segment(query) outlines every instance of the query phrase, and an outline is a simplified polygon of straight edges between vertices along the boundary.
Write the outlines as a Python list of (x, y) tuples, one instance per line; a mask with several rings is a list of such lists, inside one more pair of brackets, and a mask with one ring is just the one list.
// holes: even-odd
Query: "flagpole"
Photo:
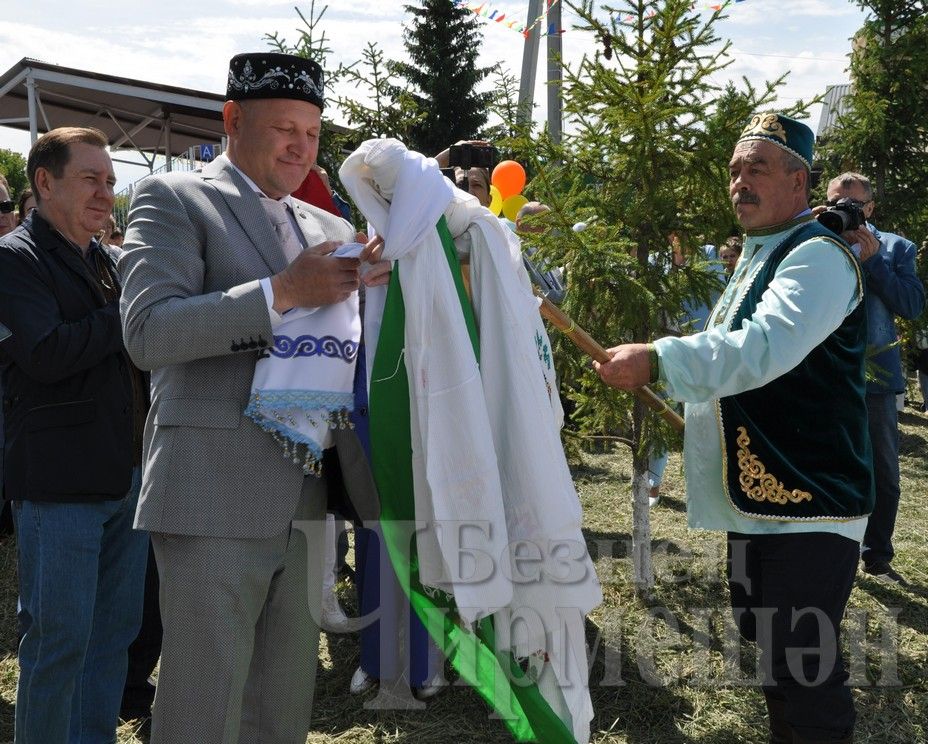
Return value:
[(525, 36), (522, 64), (517, 120), (519, 125), (526, 126), (531, 123), (532, 119), (536, 76), (540, 39), (540, 30), (537, 24), (532, 24), (540, 15), (540, 0), (530, 0), (526, 25), (528, 30)]
[(562, 128), (562, 49), (561, 2), (548, 0), (548, 5), (546, 22), (548, 26), (548, 37), (547, 41), (548, 61), (547, 79), (548, 87), (547, 95), (548, 101), (548, 124), (549, 134), (553, 142), (559, 144), (561, 140)]

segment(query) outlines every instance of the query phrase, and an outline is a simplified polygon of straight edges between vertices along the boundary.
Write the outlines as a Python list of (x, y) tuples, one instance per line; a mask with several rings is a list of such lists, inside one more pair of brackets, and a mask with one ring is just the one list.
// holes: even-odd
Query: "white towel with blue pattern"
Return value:
[[(353, 388), (356, 361), (361, 335), (358, 292), (354, 292), (346, 301), (317, 308), (295, 308), (284, 315), (284, 322), (274, 328), (273, 345), (262, 351), (256, 364), (249, 402), (244, 413), (281, 443), (284, 457), (291, 457), (296, 465), (301, 465), (305, 474), (321, 475), (322, 451), (332, 443), (331, 429), (350, 427), (349, 414), (354, 409)], [(339, 247), (333, 256), (356, 257), (365, 246), (350, 242)]]

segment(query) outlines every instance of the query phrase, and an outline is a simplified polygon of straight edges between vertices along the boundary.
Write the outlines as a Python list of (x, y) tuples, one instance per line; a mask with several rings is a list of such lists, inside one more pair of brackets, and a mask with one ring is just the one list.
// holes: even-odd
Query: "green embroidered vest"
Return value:
[[(866, 310), (862, 301), (819, 346), (815, 347), (796, 367), (763, 387), (721, 399), (719, 404), (723, 441), (723, 459), (727, 490), (733, 506), (745, 516), (762, 519), (789, 520), (847, 520), (869, 515), (874, 503), (874, 482), (865, 398)], [(863, 278), (857, 261), (846, 244), (813, 219), (796, 228), (774, 250), (755, 275), (739, 307), (730, 321), (729, 329), (741, 327), (742, 320), (750, 318), (783, 259), (800, 244), (812, 238), (824, 239), (843, 249), (856, 268), (862, 296)]]

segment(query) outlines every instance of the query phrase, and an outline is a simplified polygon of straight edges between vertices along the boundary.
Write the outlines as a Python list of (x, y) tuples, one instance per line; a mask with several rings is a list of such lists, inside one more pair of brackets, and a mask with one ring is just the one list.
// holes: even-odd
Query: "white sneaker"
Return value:
[(320, 625), (322, 629), (331, 632), (342, 632), (347, 630), (351, 622), (340, 606), (336, 595), (334, 591), (328, 591), (323, 595), (321, 617)]
[(350, 683), (349, 690), (350, 694), (357, 695), (361, 694), (371, 689), (377, 684), (377, 680), (373, 677), (365, 672), (361, 667), (358, 667), (353, 674)]
[(433, 677), (428, 680), (420, 687), (414, 690), (414, 695), (418, 700), (423, 701), (429, 700), (445, 690), (449, 686), (440, 670)]

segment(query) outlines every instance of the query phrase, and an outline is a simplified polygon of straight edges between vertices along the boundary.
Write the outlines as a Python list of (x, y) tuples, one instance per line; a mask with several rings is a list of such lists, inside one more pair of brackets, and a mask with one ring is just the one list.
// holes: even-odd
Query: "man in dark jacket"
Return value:
[(104, 134), (95, 129), (61, 128), (40, 137), (30, 152), (27, 170), (39, 206), (17, 229), (0, 240), (0, 319), (13, 333), (0, 347), (6, 435), (5, 496), (13, 502), (18, 537), (22, 640), (19, 651), (20, 673), (15, 715), (16, 744), (56, 744), (71, 741), (113, 741), (126, 669), (126, 649), (138, 631), (148, 536), (131, 529), (140, 481), (140, 442), (147, 392), (142, 376), (130, 363), (121, 339), (115, 262), (93, 238), (113, 209), (115, 180)]
[[(0, 237), (8, 233), (16, 226), (15, 213), (15, 204), (11, 199), (8, 184), (5, 177), (0, 172)], [(8, 505), (4, 501), (0, 506), (0, 536), (12, 533), (12, 522)], [(4, 442), (2, 409), (0, 409), (0, 495), (2, 495), (2, 485), (3, 459), (2, 454)], [(0, 342), (6, 337), (8, 330), (0, 326)], [(2, 388), (0, 388), (0, 397), (2, 397)]]

